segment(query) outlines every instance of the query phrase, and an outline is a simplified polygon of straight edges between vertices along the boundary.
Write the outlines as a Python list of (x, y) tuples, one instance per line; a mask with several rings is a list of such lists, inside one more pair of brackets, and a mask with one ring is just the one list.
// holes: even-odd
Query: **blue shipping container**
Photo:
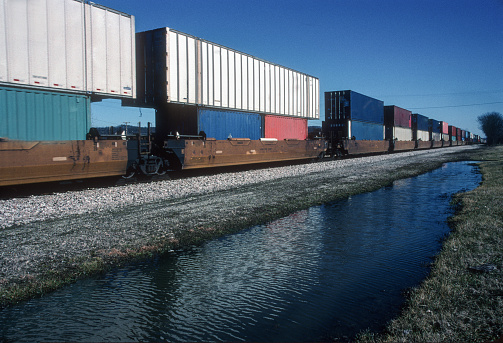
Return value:
[(366, 122), (377, 123), (383, 125), (384, 123), (384, 102), (350, 90), (345, 91), (339, 91), (325, 92), (325, 119), (334, 120), (356, 120)]
[(443, 122), (432, 119), (429, 119), (429, 131), (433, 133), (442, 133), (442, 123)]
[(0, 137), (16, 140), (35, 141), (84, 140), (91, 124), (90, 105), (90, 98), (86, 95), (27, 89), (0, 86)]
[(252, 140), (259, 140), (262, 136), (262, 118), (260, 114), (255, 113), (251, 113), (219, 110), (203, 108), (198, 108), (198, 123), (199, 131), (204, 131), (207, 137), (211, 137), (220, 140), (224, 140), (230, 137), (235, 138), (248, 138)]
[(418, 114), (412, 114), (412, 129), (415, 130), (429, 131), (429, 121), (428, 117)]
[(353, 137), (357, 140), (384, 140), (384, 125), (352, 120), (350, 125), (351, 129), (351, 137)]
[(263, 137), (262, 121), (262, 116), (257, 113), (251, 113), (221, 110), (207, 108), (189, 105), (167, 104), (156, 109), (156, 139), (161, 141), (178, 132), (181, 136), (195, 136), (204, 131), (206, 137), (221, 140), (227, 139), (230, 135), (234, 138), (248, 138), (253, 140), (257, 140)]

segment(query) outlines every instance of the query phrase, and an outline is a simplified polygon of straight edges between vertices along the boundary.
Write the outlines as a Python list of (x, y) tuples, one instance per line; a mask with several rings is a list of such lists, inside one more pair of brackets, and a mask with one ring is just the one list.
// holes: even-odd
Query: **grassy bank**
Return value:
[(493, 341), (503, 335), (503, 146), (483, 149), (471, 158), (481, 160), (482, 185), (475, 190), (457, 195), (453, 200), (458, 209), (457, 213), (450, 221), (452, 232), (446, 240), (432, 267), (430, 276), (418, 287), (410, 292), (408, 301), (400, 317), (392, 321), (384, 334), (365, 333), (359, 338), (363, 341), (380, 342), (478, 342)]

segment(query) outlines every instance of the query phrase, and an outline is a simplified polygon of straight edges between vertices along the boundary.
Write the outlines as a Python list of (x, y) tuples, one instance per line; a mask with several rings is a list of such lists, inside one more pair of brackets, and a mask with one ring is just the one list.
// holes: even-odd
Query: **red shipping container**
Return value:
[(449, 132), (450, 140), (455, 141), (457, 141), (457, 128), (453, 126), (449, 126)]
[(290, 139), (294, 139), (303, 140), (307, 139), (308, 135), (308, 124), (307, 119), (302, 118), (288, 117), (273, 115), (266, 115), (264, 118), (264, 138), (275, 138), (279, 140)]
[(402, 108), (395, 106), (384, 106), (384, 121), (386, 126), (390, 127), (395, 126), (393, 127), (411, 128), (411, 116), (412, 112)]
[(442, 132), (440, 133), (445, 134), (449, 134), (449, 126), (447, 122), (441, 121)]

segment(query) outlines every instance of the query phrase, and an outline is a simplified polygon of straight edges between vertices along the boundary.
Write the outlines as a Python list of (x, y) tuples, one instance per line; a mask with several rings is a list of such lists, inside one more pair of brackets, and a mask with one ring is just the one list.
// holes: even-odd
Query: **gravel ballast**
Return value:
[(192, 244), (284, 216), (298, 210), (358, 193), (377, 189), (397, 179), (413, 176), (438, 167), (444, 162), (469, 159), (479, 146), (462, 146), (314, 163), (171, 180), (123, 185), (114, 187), (0, 200), (0, 307), (22, 299), (46, 292), (74, 280), (135, 258), (141, 258)]

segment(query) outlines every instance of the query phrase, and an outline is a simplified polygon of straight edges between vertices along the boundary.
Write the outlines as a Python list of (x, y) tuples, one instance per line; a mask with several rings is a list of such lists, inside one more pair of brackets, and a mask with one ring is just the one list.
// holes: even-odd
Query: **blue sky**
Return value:
[[(320, 121), (310, 121), (309, 125), (320, 125), (324, 117), (323, 92), (349, 89), (384, 101), (385, 105), (396, 105), (481, 135), (476, 118), (483, 113), (495, 111), (503, 113), (503, 0), (280, 0), (164, 0), (95, 0), (100, 4), (135, 16), (137, 32), (163, 27), (169, 27), (320, 78)], [(117, 109), (117, 100), (93, 104), (93, 126), (117, 125), (127, 120), (132, 123), (154, 121), (153, 110), (133, 108)]]

